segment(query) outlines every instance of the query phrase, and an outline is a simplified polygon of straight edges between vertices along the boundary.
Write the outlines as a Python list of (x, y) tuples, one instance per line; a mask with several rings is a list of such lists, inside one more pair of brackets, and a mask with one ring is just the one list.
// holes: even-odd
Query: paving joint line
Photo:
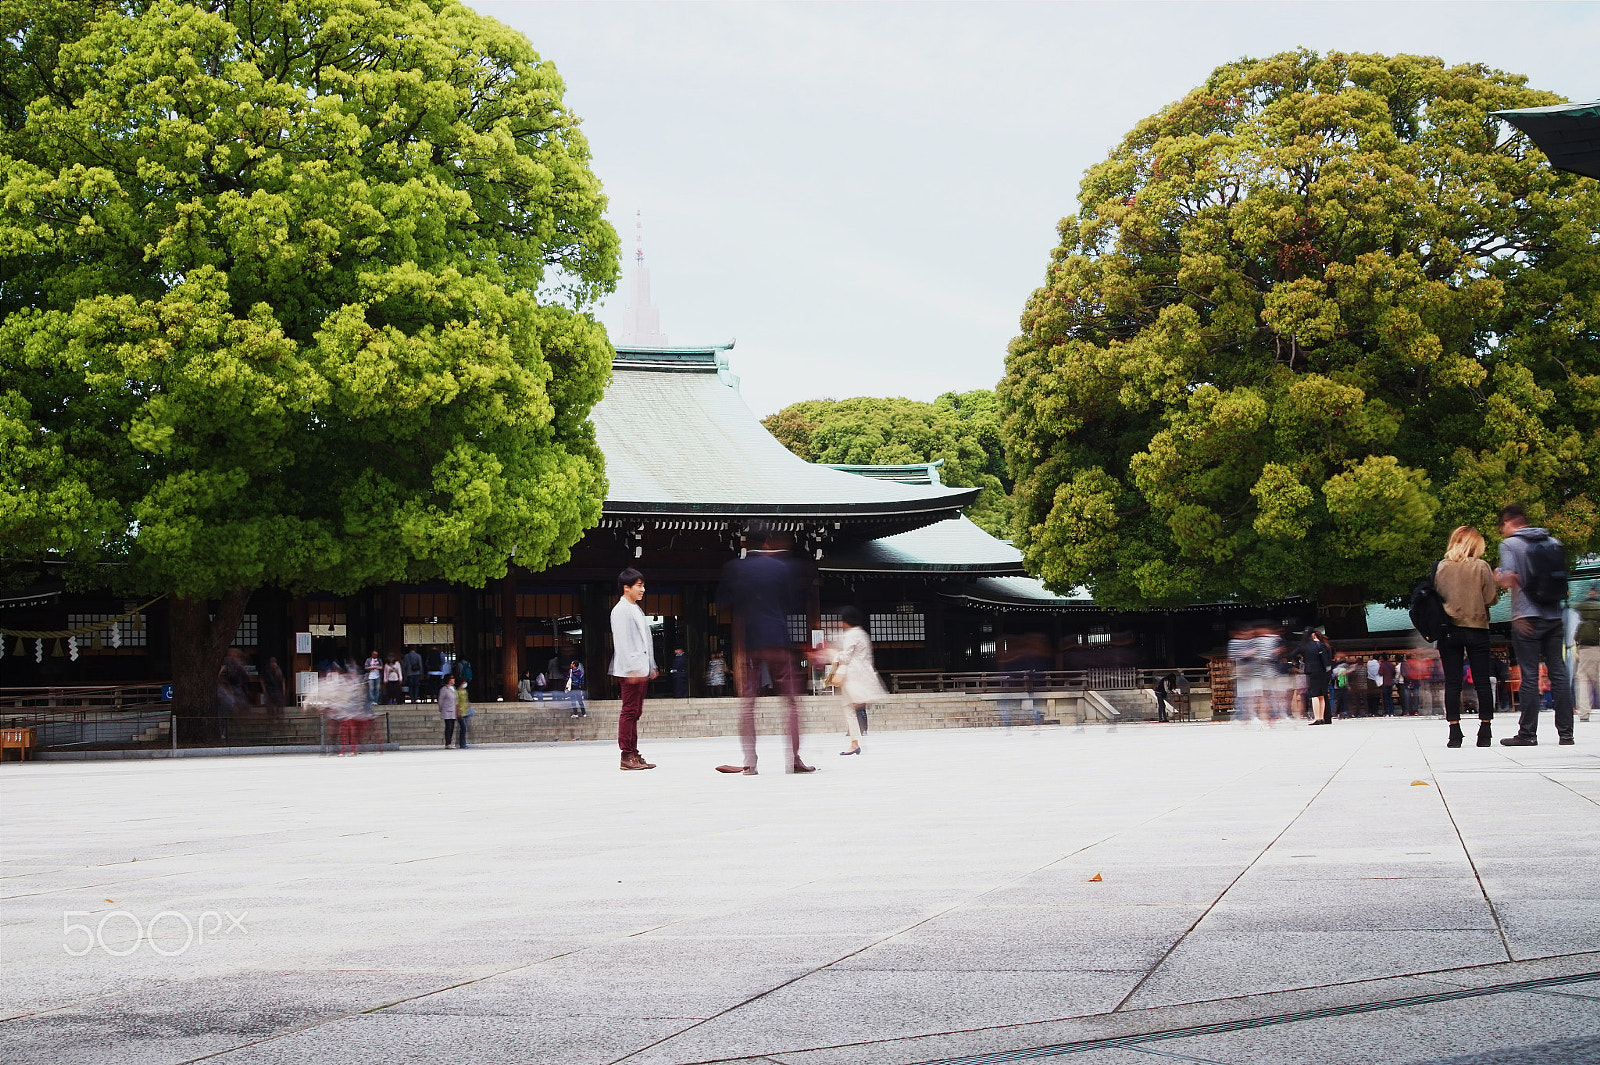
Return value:
[(842, 956), (749, 997), (695, 1023), (627, 1053), (607, 1065), (617, 1065), (648, 1050), (677, 1038), (715, 1020), (886, 942), (961, 907), (972, 903), (1062, 862), (1076, 855), (1099, 846), (1132, 829), (1145, 826), (1182, 808), (1189, 803), (1202, 799), (1251, 774), (1250, 770), (1131, 825), (1122, 827), (1099, 839), (1074, 849), (1035, 868), (1007, 879), (975, 895), (952, 904), (937, 912), (905, 926)]
[(1300, 820), (1316, 801), (1369, 743), (1370, 739), (1361, 742), (1330, 775), (1295, 815), (1245, 866), (1217, 895), (1204, 910), (1134, 985), (1122, 999), (1112, 1008), (1111, 1013), (1120, 1013), (1147, 981), (1151, 978), (1226, 896), (1277, 842)]
[(1414, 737), (1417, 741), (1419, 751), (1429, 769), (1435, 791), (1457, 837), (1462, 853), (1466, 858), (1495, 926), (1508, 961), (1516, 961), (1508, 937), (1493, 900), (1489, 896), (1476, 862), (1461, 830), (1434, 766), (1432, 758), (1421, 744), (1420, 737)]
[(1140, 1049), (1140, 1044), (1166, 1040), (1236, 1032), (1314, 1020), (1338, 1018), (1372, 1012), (1511, 993), (1530, 992), (1577, 983), (1600, 980), (1600, 971), (1559, 977), (1552, 977), (1392, 999), (1228, 1022), (1184, 1027), (1131, 1036), (1111, 1037), (1027, 1049), (920, 1062), (915, 1065), (988, 1065), (1115, 1048)]

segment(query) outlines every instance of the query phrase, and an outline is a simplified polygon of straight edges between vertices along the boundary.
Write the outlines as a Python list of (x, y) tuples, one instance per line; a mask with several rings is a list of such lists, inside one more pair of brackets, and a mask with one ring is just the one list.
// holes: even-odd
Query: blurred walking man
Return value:
[(1521, 710), (1518, 733), (1500, 741), (1507, 746), (1535, 746), (1541, 699), (1538, 677), (1541, 661), (1546, 666), (1554, 699), (1554, 721), (1561, 745), (1574, 744), (1573, 692), (1564, 656), (1566, 569), (1564, 547), (1546, 529), (1527, 526), (1524, 508), (1513, 503), (1500, 510), (1500, 567), (1495, 574), (1500, 585), (1512, 589), (1512, 642), (1523, 680), (1520, 692)]
[(733, 610), (737, 684), (741, 698), (742, 766), (721, 766), (718, 771), (756, 775), (755, 705), (763, 665), (771, 677), (776, 692), (786, 701), (788, 709), (788, 772), (813, 773), (816, 769), (803, 763), (800, 756), (800, 713), (795, 652), (789, 630), (789, 615), (805, 613), (804, 571), (789, 555), (789, 538), (760, 523), (753, 523), (745, 536), (754, 545), (743, 558), (725, 564), (716, 600)]
[(644, 577), (637, 569), (627, 568), (619, 574), (620, 597), (610, 614), (614, 653), (610, 672), (619, 679), (621, 690), (621, 709), (618, 722), (618, 739), (622, 770), (651, 770), (656, 766), (643, 760), (638, 749), (637, 730), (648, 682), (658, 675), (649, 620), (639, 605), (645, 593)]
[(1585, 721), (1592, 720), (1596, 712), (1600, 712), (1600, 587), (1592, 587), (1574, 609), (1578, 616), (1576, 639), (1576, 663), (1578, 706), (1583, 709)]

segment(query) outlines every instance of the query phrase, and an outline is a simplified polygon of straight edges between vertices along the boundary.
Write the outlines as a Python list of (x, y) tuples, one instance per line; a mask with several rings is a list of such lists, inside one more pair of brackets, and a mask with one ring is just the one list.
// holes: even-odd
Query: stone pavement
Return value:
[(863, 757), (840, 758), (832, 737), (806, 738), (821, 774), (786, 776), (774, 737), (757, 777), (715, 775), (713, 765), (736, 759), (736, 740), (649, 740), (647, 708), (644, 751), (660, 769), (622, 774), (614, 748), (596, 743), (413, 751), (349, 758), (305, 756), (11, 765), (0, 768), (0, 1061), (22, 1063), (516, 1062), (651, 1065), (730, 1061), (815, 1065), (1030, 1060), (1094, 1063), (1600, 1062), (1600, 738), (1579, 725), (1578, 746), (1446, 750), (1442, 722), (1394, 718), (1261, 730), (1213, 724), (870, 733)]

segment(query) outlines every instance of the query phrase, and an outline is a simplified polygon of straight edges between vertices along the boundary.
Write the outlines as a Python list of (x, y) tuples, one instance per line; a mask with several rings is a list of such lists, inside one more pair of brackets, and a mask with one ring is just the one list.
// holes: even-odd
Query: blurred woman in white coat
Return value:
[(841, 611), (842, 630), (838, 638), (838, 646), (826, 680), (840, 693), (847, 731), (852, 746), (840, 755), (860, 755), (864, 712), (867, 704), (879, 701), (887, 695), (876, 672), (871, 641), (866, 626), (866, 617), (858, 607), (848, 606)]

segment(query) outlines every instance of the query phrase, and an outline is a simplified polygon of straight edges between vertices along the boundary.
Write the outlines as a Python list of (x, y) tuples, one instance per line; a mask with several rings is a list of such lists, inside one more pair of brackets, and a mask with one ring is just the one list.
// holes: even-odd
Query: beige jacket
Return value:
[(1463, 562), (1444, 561), (1439, 564), (1434, 577), (1434, 582), (1451, 622), (1461, 628), (1487, 629), (1489, 625), (1488, 610), (1496, 601), (1500, 591), (1489, 565), (1481, 558)]

